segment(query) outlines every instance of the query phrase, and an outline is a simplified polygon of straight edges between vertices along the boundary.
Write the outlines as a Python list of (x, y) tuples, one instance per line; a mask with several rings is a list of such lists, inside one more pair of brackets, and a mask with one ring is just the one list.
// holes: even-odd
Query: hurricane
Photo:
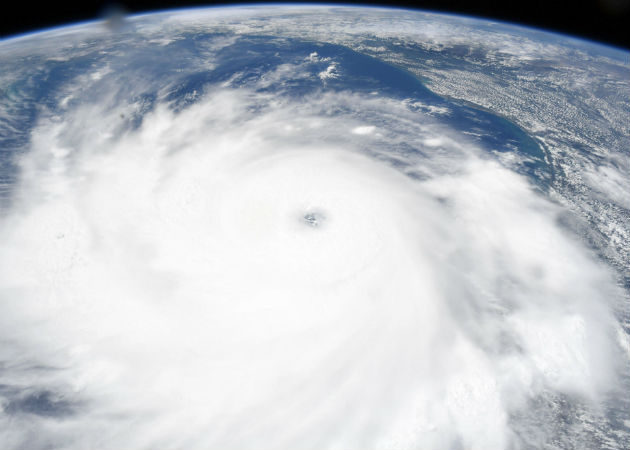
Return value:
[[(457, 126), (452, 118), (468, 115), (469, 106), (400, 93), (380, 80), (341, 84), (353, 53), (288, 36), (254, 39), (243, 29), (196, 39), (188, 14), (164, 20), (179, 27), (160, 42), (150, 14), (114, 32), (104, 27), (59, 37), (72, 43), (58, 58), (59, 67), (85, 54), (84, 43), (108, 41), (102, 56), (68, 75), (37, 108), (37, 115), (11, 159), (15, 175), (3, 204), (0, 226), (0, 438), (3, 448), (466, 448), (475, 449), (530, 448), (550, 443), (564, 449), (561, 430), (577, 426), (558, 423), (560, 415), (585, 417), (596, 431), (566, 431), (578, 446), (596, 443), (614, 413), (628, 404), (618, 396), (627, 390), (628, 336), (617, 313), (627, 294), (614, 268), (575, 231), (581, 223), (545, 184), (552, 176), (544, 155), (517, 126), (502, 132), (516, 154), (488, 152), (490, 119), (476, 118)], [(189, 78), (174, 78), (183, 57), (174, 55), (172, 72), (157, 76), (149, 68), (168, 63), (157, 50), (189, 40), (207, 52), (181, 67), (195, 66)], [(204, 14), (203, 19), (226, 27), (220, 8)], [(131, 67), (133, 58), (147, 58), (148, 63)], [(277, 54), (278, 63), (268, 64), (270, 54)]]

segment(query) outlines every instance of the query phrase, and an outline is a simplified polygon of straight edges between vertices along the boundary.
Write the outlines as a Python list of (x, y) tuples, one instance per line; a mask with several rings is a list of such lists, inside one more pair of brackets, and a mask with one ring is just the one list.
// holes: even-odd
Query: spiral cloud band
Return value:
[[(537, 422), (545, 408), (540, 399), (550, 395), (594, 412), (620, 384), (618, 363), (625, 339), (611, 311), (611, 301), (620, 295), (609, 273), (561, 223), (562, 209), (543, 197), (530, 181), (491, 158), (467, 136), (440, 122), (438, 115), (393, 98), (347, 91), (318, 93), (303, 98), (280, 97), (227, 82), (210, 86), (189, 106), (179, 109), (163, 99), (133, 127), (128, 120), (141, 105), (131, 102), (122, 108), (112, 93), (96, 102), (69, 103), (62, 112), (43, 114), (31, 134), (29, 147), (19, 159), (20, 177), (0, 227), (1, 354), (0, 383), (4, 400), (0, 428), (5, 448), (271, 448), (508, 448), (551, 432)], [(255, 87), (298, 71), (298, 66), (271, 73)], [(336, 72), (334, 67), (318, 79), (323, 84)], [(303, 64), (310, 64), (318, 54), (304, 53)]]

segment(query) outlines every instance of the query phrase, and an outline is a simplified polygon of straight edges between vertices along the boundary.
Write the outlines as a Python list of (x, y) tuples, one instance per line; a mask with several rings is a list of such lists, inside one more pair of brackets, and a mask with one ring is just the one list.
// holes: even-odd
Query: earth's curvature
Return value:
[(186, 10), (131, 17), (117, 24), (88, 23), (0, 41), (0, 448), (5, 449), (329, 449), (625, 449), (630, 445), (629, 347), (630, 53), (564, 36), (488, 21), (404, 10), (296, 5)]

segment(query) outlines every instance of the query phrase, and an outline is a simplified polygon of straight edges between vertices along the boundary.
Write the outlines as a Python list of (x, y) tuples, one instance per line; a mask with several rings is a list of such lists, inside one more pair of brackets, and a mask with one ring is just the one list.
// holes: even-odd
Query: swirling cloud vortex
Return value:
[[(507, 448), (516, 442), (516, 419), (537, 397), (552, 393), (596, 405), (616, 382), (616, 323), (607, 306), (615, 284), (585, 248), (558, 225), (560, 208), (547, 201), (525, 179), (489, 158), (457, 132), (393, 99), (339, 92), (295, 101), (227, 86), (210, 89), (193, 105), (177, 113), (164, 102), (145, 116), (138, 127), (125, 128), (119, 109), (84, 103), (62, 117), (43, 117), (32, 133), (31, 147), (20, 160), (21, 178), (0, 231), (0, 288), (4, 297), (0, 324), (5, 359), (14, 362), (1, 373), (4, 386), (27, 386), (69, 413), (63, 417), (3, 415), (2, 440), (15, 446), (52, 444), (59, 448), (323, 448)], [(424, 153), (394, 152), (397, 142), (411, 142)]]

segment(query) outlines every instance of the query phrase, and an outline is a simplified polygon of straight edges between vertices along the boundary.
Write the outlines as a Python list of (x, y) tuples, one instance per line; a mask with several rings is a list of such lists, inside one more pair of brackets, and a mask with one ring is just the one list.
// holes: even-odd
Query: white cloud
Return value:
[[(176, 115), (164, 105), (146, 115), (139, 130), (121, 130), (119, 114), (105, 105), (84, 105), (68, 112), (63, 121), (43, 119), (32, 133), (32, 146), (21, 161), (22, 175), (12, 207), (0, 226), (0, 292), (3, 298), (0, 329), (2, 361), (12, 361), (0, 374), (4, 411), (0, 416), (0, 440), (8, 447), (39, 447), (48, 442), (59, 448), (254, 447), (292, 448), (315, 442), (319, 448), (424, 447), (507, 448), (514, 437), (513, 413), (527, 414), (528, 401), (549, 390), (598, 403), (617, 382), (613, 362), (620, 352), (615, 322), (606, 306), (614, 285), (590, 254), (556, 225), (557, 208), (535, 194), (523, 178), (479, 156), (462, 137), (394, 100), (341, 93), (317, 95), (295, 104), (244, 90), (218, 89)], [(38, 392), (51, 392), (46, 401), (57, 409), (66, 404), (67, 417), (28, 414), (28, 399)], [(427, 181), (415, 181), (382, 160), (386, 155), (426, 173)], [(429, 156), (392, 154), (398, 141), (420, 146)], [(347, 131), (369, 134), (377, 127), (388, 135), (372, 135), (367, 148)]]
[(362, 135), (368, 135), (373, 133), (376, 127), (375, 126), (371, 126), (367, 125), (369, 126), (361, 126), (355, 127), (351, 130), (353, 134)]
[(323, 62), (327, 62), (331, 60), (331, 58), (329, 57), (322, 57), (316, 52), (311, 52), (307, 58), (306, 58), (309, 62), (314, 63)]
[(617, 165), (622, 167), (615, 167), (615, 165), (605, 163), (595, 168), (585, 169), (584, 176), (586, 182), (596, 193), (626, 209), (630, 209), (630, 180), (627, 176), (627, 170), (630, 165), (627, 157), (618, 159)]
[(423, 141), (424, 145), (428, 146), (429, 147), (437, 147), (441, 146), (444, 142), (444, 140), (440, 137), (433, 137), (427, 139)]
[(333, 79), (338, 78), (337, 67), (336, 63), (331, 63), (326, 69), (326, 70), (320, 72), (319, 74), (319, 78), (323, 81), (325, 81), (329, 79)]

